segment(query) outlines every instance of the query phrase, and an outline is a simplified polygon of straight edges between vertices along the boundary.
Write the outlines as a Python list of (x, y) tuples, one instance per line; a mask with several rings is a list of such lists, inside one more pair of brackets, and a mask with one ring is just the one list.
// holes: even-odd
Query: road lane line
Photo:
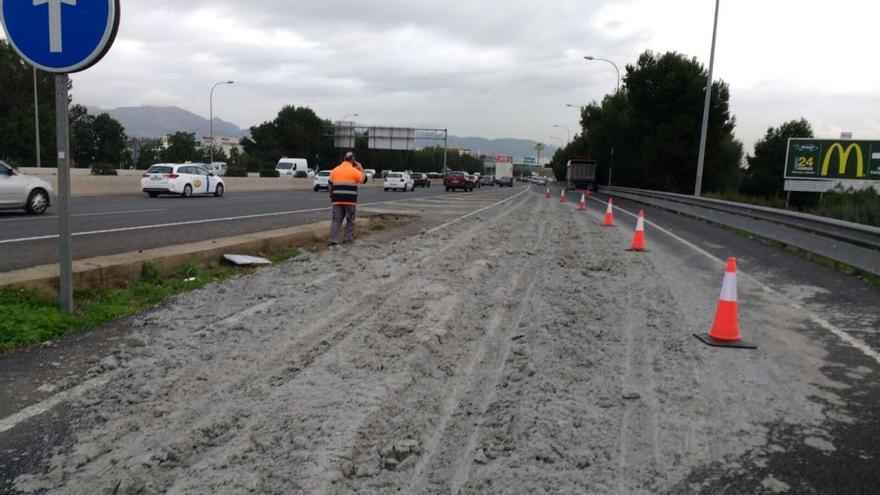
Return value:
[[(311, 213), (323, 211), (328, 211), (333, 208), (329, 206), (325, 207), (276, 212), (208, 219), (137, 226), (72, 233), (72, 237), (77, 237), (113, 233), (125, 232), (183, 226), (252, 219), (272, 217), (305, 213)], [(59, 238), (58, 234), (50, 234), (52, 235), (35, 236), (31, 237), (0, 240), (0, 245), (55, 239)], [(393, 204), (409, 200), (411, 198), (402, 198), (397, 200), (384, 201), (368, 203), (362, 203), (357, 206), (364, 207), (389, 204)]]
[[(789, 306), (808, 317), (811, 321), (833, 334), (879, 364), (880, 364), (880, 354), (863, 341), (853, 336), (819, 316), (809, 309), (797, 303), (790, 303)], [(711, 260), (716, 261), (722, 265), (726, 262), (696, 245), (667, 230), (653, 222), (646, 219), (645, 223), (658, 231), (663, 233), (676, 240)], [(738, 268), (738, 273), (744, 277), (749, 279), (764, 291), (785, 298), (786, 296), (777, 290), (765, 284), (753, 276)], [(616, 209), (637, 219), (638, 215), (617, 206), (612, 206)], [(607, 203), (590, 196), (590, 199), (602, 204)]]
[[(90, 213), (72, 214), (71, 217), (78, 217), (101, 216), (141, 213), (167, 211), (167, 209), (161, 208), (159, 209), (127, 210), (128, 211), (110, 212), (100, 212)], [(0, 223), (16, 221), (24, 221), (28, 220), (31, 221), (47, 219), (54, 219), (59, 217), (56, 215), (47, 216), (43, 215), (44, 216), (34, 216), (5, 219), (0, 220)]]
[(429, 235), (445, 228), (459, 221), (509, 201), (518, 197), (525, 193), (529, 192), (529, 187), (519, 193), (469, 213), (456, 218), (445, 223), (426, 232), (426, 235)]
[(19, 424), (33, 417), (40, 415), (62, 403), (82, 395), (93, 389), (104, 385), (109, 382), (110, 376), (104, 375), (89, 380), (67, 390), (58, 393), (41, 402), (27, 407), (18, 412), (0, 420), (0, 434), (15, 427)]

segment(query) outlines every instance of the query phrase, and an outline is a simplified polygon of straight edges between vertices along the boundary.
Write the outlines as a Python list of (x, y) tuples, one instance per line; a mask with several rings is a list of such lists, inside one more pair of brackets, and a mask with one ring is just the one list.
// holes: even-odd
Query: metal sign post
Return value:
[[(110, 49), (118, 31), (120, 6), (119, 0), (94, 0), (90, 2), (71, 0), (42, 0), (22, 1), (0, 0), (0, 22), (12, 47), (25, 61), (37, 68), (55, 74), (55, 84), (58, 196), (59, 220), (59, 300), (61, 309), (69, 313), (73, 311), (73, 298), (70, 215), (70, 175), (69, 116), (69, 73), (85, 70), (99, 61)], [(35, 71), (35, 120), (38, 119), (38, 104), (36, 98), (36, 75)]]
[(57, 74), (55, 78), (55, 84), (57, 151), (58, 203), (59, 213), (59, 237), (60, 241), (59, 250), (59, 301), (62, 310), (68, 313), (73, 312), (72, 263), (70, 244), (71, 240), (70, 229), (70, 190), (69, 125), (68, 94), (69, 78), (68, 74)]

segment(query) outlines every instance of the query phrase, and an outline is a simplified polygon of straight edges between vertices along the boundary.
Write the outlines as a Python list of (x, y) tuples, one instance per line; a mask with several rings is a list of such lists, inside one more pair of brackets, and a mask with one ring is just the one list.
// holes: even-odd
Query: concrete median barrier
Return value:
[[(140, 180), (144, 172), (143, 170), (119, 170), (117, 176), (92, 176), (89, 169), (71, 169), (71, 193), (73, 197), (116, 196), (125, 196), (143, 194), (140, 187)], [(313, 179), (283, 177), (277, 178), (250, 177), (223, 177), (227, 193), (244, 192), (278, 191), (297, 190), (311, 190), (313, 186)], [(57, 190), (57, 172), (55, 168), (40, 168), (24, 167), (19, 170), (25, 174), (39, 177), (47, 181)], [(382, 180), (373, 180), (362, 187), (382, 187)]]

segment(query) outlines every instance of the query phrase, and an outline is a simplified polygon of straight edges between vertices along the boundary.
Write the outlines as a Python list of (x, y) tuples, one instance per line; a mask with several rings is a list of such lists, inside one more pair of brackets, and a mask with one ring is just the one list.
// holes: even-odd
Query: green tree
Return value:
[(168, 135), (168, 146), (162, 151), (161, 156), (163, 162), (172, 163), (183, 163), (189, 161), (196, 162), (200, 161), (202, 157), (198, 148), (195, 134), (191, 133), (179, 131)]
[(251, 162), (252, 168), (255, 164), (259, 169), (273, 168), (280, 157), (294, 157), (307, 158), (313, 167), (319, 165), (323, 156), (325, 160), (327, 154), (334, 155), (329, 138), (325, 136), (325, 129), (331, 125), (328, 121), (320, 119), (311, 108), (286, 105), (279, 112), (273, 121), (263, 123), (250, 129), (251, 137), (242, 139), (241, 143)]
[(118, 167), (123, 163), (123, 159), (127, 148), (127, 143), (128, 139), (124, 128), (121, 123), (106, 113), (102, 113), (95, 117), (93, 123), (94, 153), (96, 163), (100, 163), (111, 164)]
[(70, 110), (71, 124), (70, 130), (71, 134), (71, 154), (75, 167), (86, 167), (98, 164), (109, 165), (116, 168), (121, 167), (128, 140), (122, 124), (105, 113), (95, 116), (89, 115), (86, 108), (81, 105), (73, 105)]
[(143, 170), (147, 169), (152, 165), (162, 161), (161, 151), (156, 147), (141, 147), (136, 164), (136, 168)]
[[(6, 40), (0, 40), (0, 98), (0, 157), (25, 166), (35, 165), (36, 161), (34, 124), (33, 91), (33, 68), (23, 61)], [(43, 164), (49, 166), (55, 166), (55, 139), (54, 84), (52, 74), (37, 70), (37, 83), (39, 98), (41, 156)]]
[(788, 140), (792, 138), (813, 138), (814, 136), (811, 124), (805, 118), (786, 122), (776, 128), (770, 127), (762, 139), (755, 144), (754, 155), (747, 157), (748, 167), (745, 173), (745, 179), (739, 191), (747, 195), (766, 197), (777, 196), (783, 194), (784, 179), (783, 179)]
[[(662, 54), (644, 52), (633, 66), (628, 64), (622, 90), (606, 97), (600, 102), (593, 102), (582, 109), (581, 121), (582, 131), (575, 140), (554, 156), (553, 167), (558, 179), (564, 178), (564, 164), (571, 155), (595, 158), (600, 164), (597, 175), (600, 183), (607, 183), (610, 164), (614, 158), (613, 184), (689, 193), (694, 190), (707, 72), (698, 61), (673, 52)], [(738, 171), (742, 156), (742, 146), (734, 137), (735, 120), (729, 110), (729, 89), (726, 83), (718, 81), (713, 84), (706, 161), (703, 184), (706, 191), (720, 191), (738, 187)]]

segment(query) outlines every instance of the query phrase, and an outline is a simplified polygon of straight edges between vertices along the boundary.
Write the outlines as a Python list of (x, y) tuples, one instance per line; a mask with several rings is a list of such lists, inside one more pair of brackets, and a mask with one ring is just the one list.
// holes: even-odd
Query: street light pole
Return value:
[(567, 131), (568, 137), (568, 141), (566, 142), (570, 143), (571, 141), (571, 134), (570, 129), (566, 126), (557, 124), (552, 127), (557, 128), (565, 129)]
[(33, 66), (33, 75), (34, 97), (34, 108), (35, 132), (36, 164), (39, 169), (41, 166), (41, 156), (40, 133), (39, 112), (38, 97), (37, 74), (36, 66)]
[(720, 6), (720, 0), (716, 1), (712, 42), (705, 97), (698, 162), (694, 196), (699, 198), (702, 193), (702, 184), (705, 161), (705, 156), (710, 112), (713, 78), (718, 21)]
[(219, 82), (213, 85), (210, 92), (209, 115), (209, 125), (210, 147), (210, 162), (213, 163), (214, 140), (213, 129), (213, 93), (216, 87), (220, 85), (229, 85), (234, 84), (234, 81), (230, 80), (228, 81)]
[[(620, 85), (621, 79), (620, 72), (618, 67), (613, 61), (606, 59), (600, 58), (596, 58), (592, 56), (585, 56), (584, 59), (590, 61), (602, 61), (611, 64), (614, 68), (617, 74), (617, 79), (616, 94), (620, 92)], [(611, 180), (613, 173), (613, 166), (615, 151), (615, 147), (612, 143), (611, 151), (611, 155), (609, 165), (609, 172), (608, 187), (610, 188), (612, 184)]]

